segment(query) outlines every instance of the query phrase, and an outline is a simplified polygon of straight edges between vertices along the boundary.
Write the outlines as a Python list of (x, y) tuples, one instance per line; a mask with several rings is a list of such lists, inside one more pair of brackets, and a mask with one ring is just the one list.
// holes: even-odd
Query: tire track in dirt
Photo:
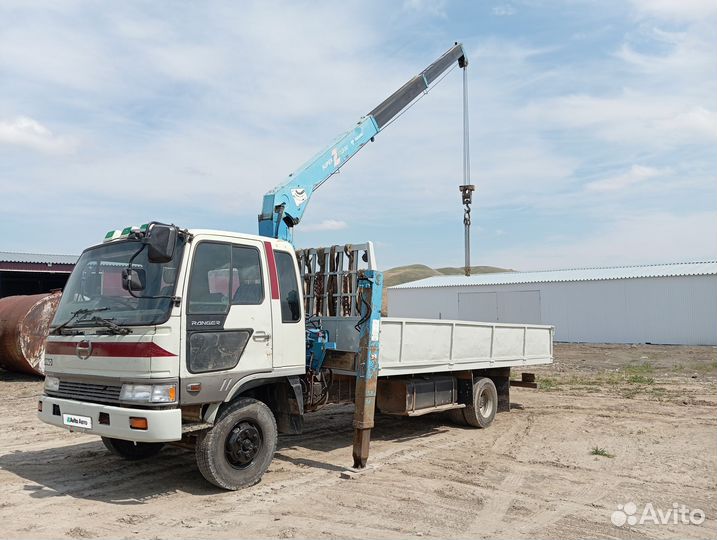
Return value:
[[(558, 502), (555, 509), (551, 511), (546, 507), (524, 518), (523, 522), (516, 527), (517, 532), (530, 537), (538, 533), (544, 534), (549, 527), (566, 517), (584, 510), (589, 507), (594, 508), (598, 502), (605, 498), (610, 490), (608, 486), (598, 482), (586, 482), (575, 491), (564, 497)], [(535, 493), (542, 499), (544, 495)], [(534, 503), (536, 498), (530, 498)], [(545, 500), (541, 501), (545, 507)]]
[(508, 512), (508, 510), (516, 498), (518, 491), (524, 482), (525, 474), (521, 471), (515, 468), (507, 471), (499, 485), (496, 486), (487, 502), (469, 523), (468, 528), (466, 532), (468, 536), (475, 537), (482, 537), (494, 534), (500, 532), (504, 525), (504, 519)]

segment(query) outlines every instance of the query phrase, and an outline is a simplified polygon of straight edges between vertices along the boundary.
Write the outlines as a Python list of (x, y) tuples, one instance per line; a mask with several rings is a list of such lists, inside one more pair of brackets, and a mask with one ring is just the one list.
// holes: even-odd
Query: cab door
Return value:
[(274, 344), (273, 366), (286, 372), (303, 373), (306, 365), (306, 342), (303, 300), (303, 294), (300, 288), (298, 269), (294, 252), (283, 249), (278, 244), (277, 249), (272, 250), (277, 274), (278, 287), (277, 300), (274, 304), (273, 311), (274, 332), (278, 337)]
[[(185, 366), (188, 373), (182, 402), (209, 402), (222, 397), (239, 378), (254, 373), (272, 371), (272, 331), (271, 300), (267, 288), (268, 279), (265, 254), (260, 241), (247, 240), (228, 242), (204, 240), (195, 245), (189, 279), (186, 307), (186, 326)], [(188, 390), (195, 382), (201, 382), (201, 389), (193, 396)]]

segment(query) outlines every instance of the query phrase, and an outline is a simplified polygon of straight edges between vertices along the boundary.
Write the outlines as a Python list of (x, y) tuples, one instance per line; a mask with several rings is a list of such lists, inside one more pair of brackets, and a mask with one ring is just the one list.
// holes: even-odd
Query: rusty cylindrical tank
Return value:
[(10, 371), (21, 372), (40, 375), (44, 375), (44, 362), (45, 344), (49, 331), (49, 327), (53, 319), (61, 297), (60, 292), (46, 294), (11, 296), (0, 299), (0, 367)]

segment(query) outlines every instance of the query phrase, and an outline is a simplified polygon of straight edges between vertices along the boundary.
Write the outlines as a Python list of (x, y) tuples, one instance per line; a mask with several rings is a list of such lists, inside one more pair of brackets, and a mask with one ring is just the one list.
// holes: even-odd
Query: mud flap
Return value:
[(300, 382), (298, 377), (287, 377), (287, 382), (273, 385), (272, 408), (276, 419), (278, 432), (289, 434), (301, 434), (303, 430), (303, 395)]
[(490, 378), (496, 387), (498, 398), (497, 412), (510, 412), (510, 367), (506, 367), (504, 368), (494, 368), (483, 370), (481, 370), (481, 374)]

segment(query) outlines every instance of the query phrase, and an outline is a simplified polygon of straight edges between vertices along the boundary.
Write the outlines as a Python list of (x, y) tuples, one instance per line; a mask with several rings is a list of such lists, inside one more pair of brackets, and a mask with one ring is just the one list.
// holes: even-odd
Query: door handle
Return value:
[(253, 334), (252, 339), (255, 341), (267, 341), (271, 338), (271, 334), (263, 331), (258, 331)]

